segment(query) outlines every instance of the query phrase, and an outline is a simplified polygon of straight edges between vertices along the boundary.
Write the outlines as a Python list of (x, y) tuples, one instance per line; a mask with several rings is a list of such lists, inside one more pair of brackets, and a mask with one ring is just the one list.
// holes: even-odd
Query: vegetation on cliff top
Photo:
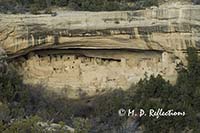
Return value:
[[(61, 7), (66, 7), (73, 10), (84, 11), (106, 11), (125, 10), (132, 10), (146, 8), (144, 7), (156, 6), (160, 3), (163, 3), (163, 1), (159, 0), (0, 0), (0, 12), (4, 12), (5, 13), (9, 12), (14, 13), (24, 13), (28, 11), (29, 11), (34, 14), (37, 14), (39, 10), (46, 10), (45, 13), (51, 13), (51, 8), (52, 6)], [(191, 0), (192, 2), (196, 4), (200, 4), (200, 1), (198, 0)], [(182, 1), (186, 1), (184, 0), (179, 0)]]
[(134, 1), (128, 0), (42, 0), (44, 1), (36, 0), (0, 0), (0, 11), (5, 11), (3, 12), (9, 11), (13, 12), (13, 13), (30, 11), (33, 13), (38, 13), (35, 11), (42, 10), (49, 10), (52, 6), (63, 7), (67, 7), (73, 10), (84, 11), (105, 11), (124, 10), (139, 9), (145, 7), (146, 7), (159, 4), (158, 3), (157, 0), (132, 0)]

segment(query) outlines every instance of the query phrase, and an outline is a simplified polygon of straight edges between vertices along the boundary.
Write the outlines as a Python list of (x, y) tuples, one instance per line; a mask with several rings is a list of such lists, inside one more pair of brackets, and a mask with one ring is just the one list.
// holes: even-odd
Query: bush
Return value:
[(158, 6), (158, 0), (139, 0), (135, 2), (135, 6), (132, 8), (137, 9), (142, 9), (148, 7), (154, 6)]
[(14, 102), (12, 101), (18, 102), (22, 99), (23, 99), (22, 103), (27, 101), (28, 99), (27, 95), (28, 95), (27, 89), (23, 88), (22, 89), (23, 85), (23, 84), (21, 79), (16, 72), (12, 71), (8, 71), (10, 72), (0, 75), (0, 101), (4, 102), (5, 103), (9, 102), (7, 103)]
[(75, 0), (70, 0), (68, 6), (73, 9), (75, 10), (88, 11), (107, 11), (122, 10), (126, 10), (130, 9), (127, 3), (126, 2), (116, 1), (100, 0), (77, 0), (79, 1)]
[(35, 117), (31, 117), (27, 119), (21, 119), (17, 120), (10, 124), (11, 125), (7, 127), (3, 132), (8, 133), (42, 133), (43, 131), (41, 127), (37, 125), (37, 122), (42, 121), (40, 120), (42, 119), (37, 116), (33, 116)]
[[(91, 113), (92, 116), (95, 122), (94, 124), (93, 122), (93, 127), (95, 131), (93, 132), (104, 132), (114, 129), (112, 128), (117, 128), (121, 127), (122, 123), (126, 120), (126, 117), (119, 117), (118, 112), (119, 109), (128, 107), (126, 106), (127, 100), (126, 102), (127, 95), (128, 94), (121, 90), (114, 90), (103, 95), (96, 97), (93, 102), (94, 102), (93, 109), (94, 107), (93, 113)], [(96, 118), (96, 122), (95, 120)]]
[(45, 10), (45, 14), (52, 14), (52, 12), (51, 8), (46, 8)]
[(39, 6), (37, 4), (33, 4), (32, 6), (31, 4), (30, 11), (31, 13), (36, 15), (39, 14)]
[(195, 4), (200, 4), (200, 0), (193, 0), (191, 1)]
[(68, 5), (68, 1), (70, 0), (51, 0), (52, 5), (61, 6), (67, 6)]
[(75, 128), (75, 133), (88, 133), (90, 131), (91, 125), (88, 119), (80, 118), (74, 118), (73, 124)]
[(4, 124), (2, 123), (1, 122), (8, 122), (11, 118), (10, 114), (10, 110), (8, 106), (5, 104), (1, 104), (0, 107), (0, 122), (1, 124)]
[(3, 132), (6, 128), (2, 121), (0, 121), (0, 132)]

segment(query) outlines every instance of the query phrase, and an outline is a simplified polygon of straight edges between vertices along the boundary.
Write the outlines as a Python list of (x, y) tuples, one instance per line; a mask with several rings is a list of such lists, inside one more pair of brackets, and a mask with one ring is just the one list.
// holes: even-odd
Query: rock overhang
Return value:
[[(7, 15), (1, 14), (1, 35), (0, 33), (1, 46), (10, 54), (14, 54), (20, 51), (36, 47), (40, 48), (45, 47), (55, 47), (55, 44), (67, 47), (92, 48), (98, 49), (99, 48), (125, 48), (147, 50), (169, 50), (174, 51), (177, 47), (186, 48), (184, 45), (191, 45), (195, 46), (199, 39), (199, 32), (200, 26), (199, 22), (200, 14), (200, 6), (192, 5), (181, 5), (174, 7), (163, 7), (143, 10), (135, 11), (102, 12), (68, 12), (59, 14), (53, 17), (50, 15)], [(169, 42), (170, 38), (175, 44), (176, 40), (178, 46), (174, 46), (173, 42)], [(190, 44), (186, 44), (188, 40)]]

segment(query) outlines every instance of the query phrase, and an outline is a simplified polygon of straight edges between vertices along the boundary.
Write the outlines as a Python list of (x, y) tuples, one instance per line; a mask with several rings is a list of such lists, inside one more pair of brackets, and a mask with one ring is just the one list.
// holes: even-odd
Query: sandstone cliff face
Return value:
[(147, 75), (154, 74), (161, 74), (172, 82), (175, 82), (176, 76), (176, 65), (181, 62), (185, 63), (185, 51), (188, 46), (194, 46), (198, 48), (200, 45), (200, 6), (188, 5), (178, 5), (174, 6), (162, 7), (136, 11), (114, 12), (63, 12), (54, 17), (49, 15), (0, 15), (0, 46), (4, 48), (9, 56), (16, 65), (20, 72), (24, 77), (24, 82), (34, 84), (43, 83), (53, 90), (66, 91), (64, 88), (68, 88), (81, 94), (83, 93), (94, 94), (103, 91), (108, 88), (128, 88), (133, 83), (135, 83), (147, 73)]

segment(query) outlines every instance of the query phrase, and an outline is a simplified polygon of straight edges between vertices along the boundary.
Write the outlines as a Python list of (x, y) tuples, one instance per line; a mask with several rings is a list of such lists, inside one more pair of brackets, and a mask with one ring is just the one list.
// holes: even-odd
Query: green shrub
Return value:
[(36, 15), (39, 14), (39, 5), (35, 4), (32, 4), (30, 7), (30, 11), (31, 13)]
[[(126, 117), (119, 117), (118, 110), (122, 108), (126, 108), (127, 99), (127, 93), (121, 90), (114, 90), (116, 91), (109, 92), (106, 94), (100, 96), (96, 98), (95, 97), (94, 103), (96, 103), (92, 106), (94, 106), (94, 111), (92, 114), (92, 115), (96, 120), (97, 118), (97, 123), (94, 124), (97, 126), (97, 127), (94, 129), (98, 132), (105, 132), (108, 130), (112, 130), (113, 127), (118, 128), (122, 125), (123, 122), (125, 121)], [(102, 127), (99, 125), (104, 125), (106, 122), (106, 125)], [(98, 127), (97, 125), (98, 125), (100, 126)]]
[(23, 88), (23, 84), (21, 79), (16, 72), (12, 71), (8, 71), (10, 72), (0, 75), (0, 101), (4, 102), (4, 103), (16, 101), (17, 102), (19, 102), (19, 100), (24, 99), (21, 102), (23, 103), (27, 101), (28, 100), (28, 96), (27, 96), (28, 94), (27, 89)]
[(16, 120), (7, 127), (3, 132), (6, 133), (42, 133), (44, 132), (41, 127), (37, 125), (37, 122), (40, 122), (41, 120), (42, 119), (37, 116), (34, 116), (26, 119), (22, 119)]
[(2, 121), (0, 121), (0, 132), (3, 132), (6, 128)]
[(68, 1), (70, 0), (51, 0), (52, 5), (61, 6), (67, 6), (68, 5)]
[(90, 11), (107, 11), (122, 10), (126, 10), (130, 9), (127, 3), (126, 2), (116, 1), (100, 0), (70, 0), (68, 6), (73, 9), (75, 10)]
[(73, 124), (75, 128), (75, 133), (88, 133), (90, 131), (91, 125), (88, 119), (80, 118), (74, 118)]
[(191, 1), (195, 4), (200, 4), (200, 0), (193, 0)]
[(52, 12), (51, 8), (46, 8), (45, 10), (45, 14), (52, 14)]
[(137, 0), (135, 3), (134, 9), (141, 9), (152, 6), (158, 6), (158, 0)]

